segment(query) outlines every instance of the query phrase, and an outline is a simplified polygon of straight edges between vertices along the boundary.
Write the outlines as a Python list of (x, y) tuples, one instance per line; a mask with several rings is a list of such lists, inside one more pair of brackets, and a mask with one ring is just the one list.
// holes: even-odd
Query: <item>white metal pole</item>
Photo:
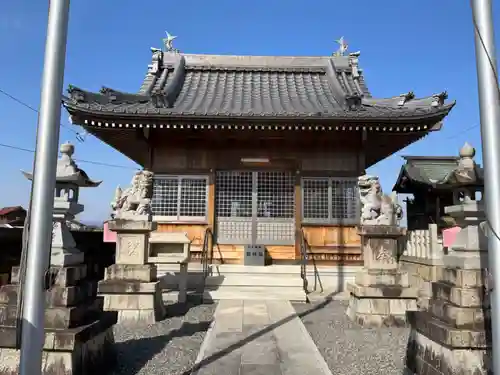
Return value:
[(40, 112), (38, 122), (32, 197), (29, 240), (27, 259), (26, 277), (24, 286), (22, 336), (20, 366), (20, 375), (34, 375), (41, 374), (42, 356), (42, 350), (44, 342), (45, 274), (49, 262), (52, 233), (52, 218), (59, 137), (61, 106), (69, 13), (69, 6), (70, 0), (50, 0), (42, 83)]
[(475, 35), (475, 49), (476, 55), (481, 129), (482, 147), (484, 170), (485, 206), (489, 229), (488, 243), (489, 269), (492, 276), (491, 304), (493, 373), (500, 374), (500, 355), (498, 351), (500, 347), (500, 293), (498, 281), (500, 277), (500, 220), (500, 100), (494, 36), (494, 30), (492, 12), (492, 0), (471, 0)]

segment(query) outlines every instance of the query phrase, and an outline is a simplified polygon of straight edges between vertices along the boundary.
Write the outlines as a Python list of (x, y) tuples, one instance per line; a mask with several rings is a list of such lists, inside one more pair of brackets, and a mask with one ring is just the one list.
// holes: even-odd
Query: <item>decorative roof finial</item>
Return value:
[(471, 146), (468, 142), (465, 142), (465, 143), (459, 152), (459, 156), (463, 159), (470, 159), (474, 158), (476, 152), (475, 148)]
[(176, 36), (170, 35), (168, 31), (166, 31), (166, 38), (163, 38), (165, 49), (166, 52), (178, 52), (178, 50), (173, 47), (173, 41), (178, 37)]
[(344, 56), (345, 52), (347, 52), (348, 47), (348, 43), (345, 40), (343, 36), (335, 42), (339, 44), (339, 48), (338, 49), (334, 54), (334, 56)]

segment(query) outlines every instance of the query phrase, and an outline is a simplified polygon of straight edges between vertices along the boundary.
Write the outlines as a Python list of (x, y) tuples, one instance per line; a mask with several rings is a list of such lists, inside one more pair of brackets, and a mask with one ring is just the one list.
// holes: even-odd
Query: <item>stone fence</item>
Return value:
[(436, 224), (429, 224), (428, 229), (414, 230), (408, 231), (406, 236), (403, 240), (402, 247), (403, 247), (400, 259), (401, 268), (409, 273), (409, 277), (410, 285), (419, 289), (418, 303), (419, 307), (426, 307), (431, 294), (431, 282), (437, 281), (438, 273), (438, 267), (442, 266), (442, 258), (444, 254), (443, 240), (441, 235), (438, 232), (438, 228)]
[(436, 224), (429, 224), (428, 229), (416, 230), (411, 230), (407, 232), (405, 246), (403, 256), (414, 258), (432, 260), (441, 259), (443, 254), (442, 238), (438, 233), (438, 228)]

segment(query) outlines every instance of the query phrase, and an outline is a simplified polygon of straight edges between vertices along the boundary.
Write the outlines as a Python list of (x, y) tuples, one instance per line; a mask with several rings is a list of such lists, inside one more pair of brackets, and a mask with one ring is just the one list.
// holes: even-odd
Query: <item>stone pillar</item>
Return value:
[(144, 322), (150, 324), (163, 319), (165, 315), (165, 308), (163, 304), (159, 281), (156, 280), (156, 265), (146, 264), (149, 250), (149, 234), (156, 229), (157, 223), (145, 220), (130, 220), (116, 219), (108, 222), (109, 229), (117, 233), (115, 264), (107, 268), (104, 280), (99, 282), (98, 293), (104, 297), (104, 311), (118, 311), (118, 321)]
[(364, 262), (364, 268), (355, 276), (355, 283), (346, 285), (351, 295), (347, 314), (350, 319), (363, 326), (369, 327), (392, 326), (406, 325), (406, 310), (416, 309), (417, 289), (410, 287), (407, 273), (400, 270), (398, 266), (398, 241), (404, 234), (405, 229), (390, 225), (365, 225), (360, 227), (358, 232), (361, 238)]
[[(42, 374), (46, 375), (59, 374), (75, 375), (80, 374), (102, 373), (113, 366), (115, 362), (113, 326), (117, 319), (116, 313), (102, 312), (102, 299), (96, 299), (96, 281), (88, 280), (86, 276), (86, 264), (77, 266), (51, 267), (48, 272), (49, 287), (46, 293), (45, 328), (45, 340), (42, 367)], [(0, 291), (0, 375), (19, 374), (19, 350), (16, 350), (16, 312), (19, 289), (20, 275), (19, 267), (14, 267), (12, 271), (12, 284), (1, 286)]]
[(427, 311), (410, 312), (411, 332), (408, 345), (406, 362), (407, 374), (489, 374), (491, 370), (489, 307), (487, 257), (487, 239), (479, 225), (484, 219), (484, 212), (482, 202), (468, 201), (461, 204), (445, 208), (446, 213), (456, 219), (458, 225), (462, 228), (448, 254), (443, 257), (443, 267), (440, 272), (438, 281), (432, 283), (432, 295)]

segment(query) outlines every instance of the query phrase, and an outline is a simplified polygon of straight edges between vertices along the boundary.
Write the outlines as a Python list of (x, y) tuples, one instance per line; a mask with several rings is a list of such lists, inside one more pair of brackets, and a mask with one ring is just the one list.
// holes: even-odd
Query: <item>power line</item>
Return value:
[[(37, 109), (13, 95), (2, 89), (0, 89), (0, 93), (21, 105), (28, 109), (35, 112), (36, 113), (40, 113)], [(81, 134), (81, 133), (74, 129), (62, 123), (60, 123), (61, 126), (70, 131), (74, 133), (76, 138), (79, 142), (84, 142), (86, 134), (86, 133)]]
[[(498, 73), (495, 67), (495, 64), (492, 57), (487, 49), (482, 35), (477, 24), (475, 17), (472, 17), (473, 25), (476, 33), (477, 33), (480, 44), (486, 55), (491, 69), (495, 79), (496, 86), (500, 97), (500, 87)], [(454, 139), (471, 130), (480, 127), (480, 123), (473, 125), (464, 129), (457, 134), (451, 136), (446, 138), (446, 140)], [(472, 8), (472, 0), (470, 4)]]
[[(480, 31), (476, 21), (475, 17), (472, 17), (473, 25), (476, 32), (480, 41), (481, 46), (484, 51), (486, 55), (491, 69), (495, 79), (496, 86), (500, 97), (500, 89), (498, 73), (495, 67), (495, 64), (492, 57), (489, 53), (488, 49), (487, 49)], [(457, 134), (446, 138), (445, 140), (454, 139), (471, 130), (475, 128), (480, 127), (480, 124), (476, 124), (466, 128), (461, 131)], [(472, 8), (472, 0), (469, 2)]]
[[(96, 165), (109, 167), (125, 169), (132, 170), (138, 170), (139, 168), (130, 167), (121, 165), (113, 164), (106, 163), (88, 160), (80, 159), (75, 159), (75, 161)], [(0, 143), (0, 147), (8, 148), (10, 149), (27, 152), (31, 153), (35, 153), (35, 151), (31, 149)]]
[[(473, 24), (476, 32), (480, 41), (482, 49), (483, 49), (487, 57), (490, 67), (495, 78), (495, 80), (496, 86), (500, 97), (500, 90), (498, 73), (496, 69), (495, 64), (491, 55), (486, 47), (485, 43), (478, 26), (475, 18), (473, 15)], [(470, 2), (471, 8), (473, 5), (472, 0)]]
[(464, 129), (463, 129), (458, 133), (445, 138), (445, 140), (451, 140), (457, 138), (467, 132), (476, 128), (480, 127), (480, 124), (475, 124), (473, 125), (468, 127)]

